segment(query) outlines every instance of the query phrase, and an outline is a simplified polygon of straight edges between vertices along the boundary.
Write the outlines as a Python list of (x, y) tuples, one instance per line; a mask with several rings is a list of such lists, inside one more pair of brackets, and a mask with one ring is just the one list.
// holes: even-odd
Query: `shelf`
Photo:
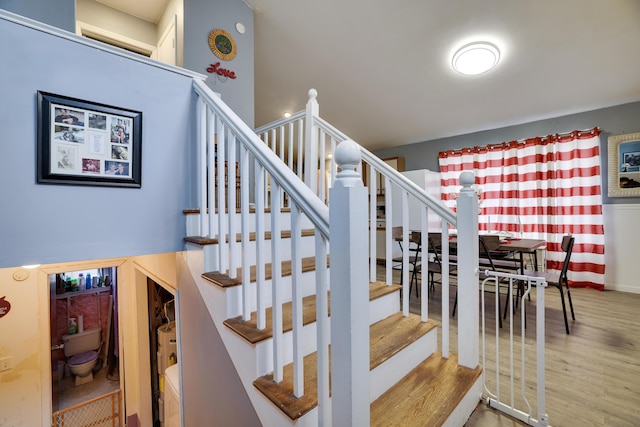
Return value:
[(111, 286), (106, 287), (100, 287), (88, 289), (81, 290), (73, 292), (66, 292), (62, 294), (57, 294), (54, 299), (64, 299), (82, 295), (86, 295), (97, 294), (111, 291)]

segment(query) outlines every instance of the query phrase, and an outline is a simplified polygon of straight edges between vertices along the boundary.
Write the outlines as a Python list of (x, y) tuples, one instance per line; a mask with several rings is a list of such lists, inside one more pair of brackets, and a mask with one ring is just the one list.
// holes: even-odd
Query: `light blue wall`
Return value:
[[(199, 73), (208, 75), (206, 83), (213, 91), (221, 94), (222, 98), (250, 127), (254, 127), (254, 30), (253, 11), (241, 0), (184, 0), (184, 67)], [(229, 33), (235, 41), (237, 48), (237, 56), (230, 61), (224, 61), (215, 56), (209, 47), (208, 42), (209, 33), (215, 29), (222, 29)], [(220, 67), (233, 71), (238, 75), (236, 79), (223, 79), (216, 75), (207, 73), (207, 68), (211, 63), (221, 62)], [(245, 27), (247, 31), (243, 34), (238, 33), (235, 27), (236, 22), (241, 22)]]
[(406, 170), (425, 169), (438, 171), (438, 153), (447, 150), (493, 144), (520, 139), (598, 127), (602, 129), (600, 136), (601, 146), (601, 168), (603, 203), (608, 204), (638, 203), (639, 198), (629, 197), (608, 198), (607, 194), (608, 190), (608, 137), (612, 135), (640, 132), (640, 102), (631, 103), (587, 112), (497, 129), (390, 148), (376, 151), (375, 154), (382, 158), (400, 156), (405, 158)]
[(30, 18), (74, 33), (75, 29), (75, 0), (0, 0), (0, 9), (4, 9), (13, 13)]
[[(195, 105), (191, 78), (109, 53), (0, 19), (0, 54), (11, 61), (0, 68), (0, 121), (2, 152), (0, 174), (0, 268), (36, 263), (50, 263), (177, 251), (182, 249), (185, 230), (183, 211), (194, 199), (190, 161), (192, 152), (190, 131)], [(37, 116), (36, 94), (39, 90), (142, 112), (142, 189), (41, 185), (36, 184), (36, 138)]]

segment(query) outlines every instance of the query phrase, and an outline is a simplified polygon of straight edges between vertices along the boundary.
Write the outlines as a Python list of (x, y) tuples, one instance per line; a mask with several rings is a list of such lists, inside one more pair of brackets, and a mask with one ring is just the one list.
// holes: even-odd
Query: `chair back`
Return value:
[(479, 235), (479, 257), (486, 259), (491, 268), (492, 272), (496, 270), (491, 253), (491, 251), (497, 249), (500, 244), (499, 240), (499, 236), (495, 235)]
[(403, 227), (401, 226), (395, 226), (397, 227), (392, 227), (392, 238), (395, 240), (401, 240), (403, 236)]
[[(428, 239), (429, 251), (433, 253), (434, 255), (434, 260), (437, 264), (441, 266), (441, 262), (440, 258), (439, 249), (438, 249), (441, 245), (441, 235), (438, 233), (429, 233), (428, 235)], [(436, 238), (437, 240), (439, 244), (436, 244)]]
[(566, 253), (560, 275), (560, 279), (559, 281), (561, 285), (563, 280), (565, 283), (568, 281), (567, 274), (573, 247), (575, 242), (575, 238), (570, 235), (564, 235), (562, 241), (561, 246), (562, 250)]

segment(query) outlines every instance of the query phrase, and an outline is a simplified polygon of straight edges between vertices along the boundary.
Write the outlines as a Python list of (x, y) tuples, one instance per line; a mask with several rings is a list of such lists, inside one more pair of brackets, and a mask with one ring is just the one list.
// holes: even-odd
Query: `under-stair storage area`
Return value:
[[(116, 268), (101, 268), (55, 274), (50, 276), (51, 302), (51, 328), (52, 402), (54, 426), (65, 422), (73, 424), (76, 411), (83, 414), (84, 419), (90, 421), (93, 417), (102, 418), (109, 415), (98, 415), (102, 401), (119, 401), (119, 394), (110, 396), (120, 391), (119, 366), (119, 355), (117, 345), (117, 315)], [(117, 409), (113, 415), (117, 426), (120, 415)]]

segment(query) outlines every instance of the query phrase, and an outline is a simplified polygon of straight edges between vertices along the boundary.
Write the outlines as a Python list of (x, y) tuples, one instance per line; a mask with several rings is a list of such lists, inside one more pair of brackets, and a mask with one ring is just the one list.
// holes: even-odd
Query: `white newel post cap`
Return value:
[(315, 99), (317, 97), (318, 93), (316, 89), (312, 88), (308, 91), (308, 97), (311, 98)]
[(351, 187), (356, 185), (356, 181), (363, 185), (357, 170), (361, 160), (361, 150), (359, 145), (351, 139), (348, 139), (341, 142), (336, 148), (334, 156), (337, 165), (341, 170), (336, 174), (337, 182), (341, 182), (343, 187)]
[(461, 192), (472, 190), (472, 186), (475, 182), (475, 177), (473, 173), (469, 171), (463, 171), (459, 177), (459, 181), (463, 188)]

